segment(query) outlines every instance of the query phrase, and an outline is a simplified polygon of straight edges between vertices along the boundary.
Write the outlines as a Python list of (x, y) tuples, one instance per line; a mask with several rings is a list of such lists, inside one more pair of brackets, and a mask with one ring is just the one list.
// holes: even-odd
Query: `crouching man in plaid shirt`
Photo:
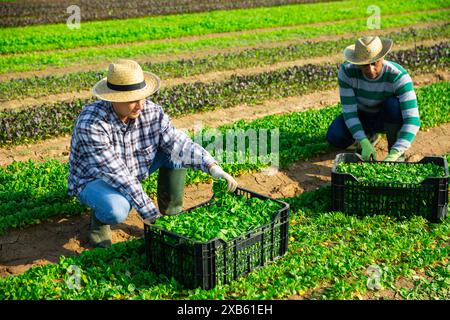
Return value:
[[(100, 100), (84, 107), (76, 122), (72, 137), (69, 164), (68, 193), (74, 196), (93, 210), (90, 229), (89, 238), (95, 247), (109, 247), (111, 243), (111, 234), (110, 225), (120, 223), (126, 219), (133, 206), (143, 219), (157, 217), (161, 214), (178, 214), (182, 209), (185, 180), (187, 167), (206, 172), (216, 179), (223, 178), (228, 181), (228, 191), (233, 192), (238, 184), (231, 176), (224, 172), (211, 155), (202, 147), (194, 142), (184, 133), (174, 128), (168, 116), (164, 114), (163, 109), (146, 98), (157, 91), (160, 85), (159, 78), (152, 73), (143, 72), (139, 64), (131, 60), (120, 60), (116, 63), (110, 64), (107, 76), (94, 86), (93, 93)], [(159, 168), (158, 185), (158, 210), (143, 189), (140, 182)]]

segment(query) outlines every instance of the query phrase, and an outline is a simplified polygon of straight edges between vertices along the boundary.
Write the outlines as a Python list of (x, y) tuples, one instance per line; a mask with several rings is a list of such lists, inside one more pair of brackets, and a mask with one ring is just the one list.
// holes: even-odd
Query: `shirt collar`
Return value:
[(114, 129), (118, 131), (125, 132), (129, 130), (133, 130), (136, 128), (137, 124), (137, 120), (135, 119), (129, 119), (128, 123), (123, 123), (118, 117), (118, 116), (114, 110), (111, 102), (107, 102), (106, 101), (109, 112), (109, 119), (111, 124)]

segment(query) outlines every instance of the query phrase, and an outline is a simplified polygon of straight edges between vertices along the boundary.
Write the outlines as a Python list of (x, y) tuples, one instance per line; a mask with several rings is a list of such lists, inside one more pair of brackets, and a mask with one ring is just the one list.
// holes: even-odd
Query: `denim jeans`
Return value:
[[(93, 210), (97, 219), (106, 224), (115, 224), (123, 222), (127, 218), (132, 207), (128, 200), (121, 194), (119, 190), (111, 186), (101, 179), (97, 179), (88, 183), (80, 193), (78, 199)], [(171, 169), (180, 168), (174, 164), (165, 153), (158, 151), (152, 164), (149, 169), (149, 175), (161, 167), (165, 167)]]
[[(399, 100), (395, 97), (387, 98), (383, 103), (384, 107), (379, 112), (373, 113), (358, 111), (358, 115), (364, 131), (368, 137), (372, 136), (377, 133), (381, 133), (385, 131), (384, 126), (385, 123), (399, 124), (403, 124), (403, 118), (401, 112)], [(329, 127), (326, 137), (330, 144), (340, 149), (344, 149), (352, 145), (355, 141), (345, 122), (343, 115), (342, 114), (335, 118), (335, 119)]]

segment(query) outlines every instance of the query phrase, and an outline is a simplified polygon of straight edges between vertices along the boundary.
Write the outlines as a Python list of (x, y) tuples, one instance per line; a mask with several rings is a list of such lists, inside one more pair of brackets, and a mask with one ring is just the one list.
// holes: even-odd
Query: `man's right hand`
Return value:
[(159, 214), (150, 217), (144, 218), (143, 219), (144, 223), (147, 224), (152, 224), (158, 219), (163, 216), (162, 214), (158, 213)]
[(366, 138), (365, 138), (359, 142), (362, 148), (362, 153), (361, 155), (363, 160), (365, 161), (369, 161), (372, 155), (373, 157), (373, 159), (376, 160), (376, 152), (373, 146), (370, 141)]
[(224, 172), (222, 168), (216, 164), (213, 164), (210, 169), (210, 173), (213, 178), (218, 179), (222, 178), (226, 180), (228, 184), (227, 192), (233, 192), (237, 189), (238, 184), (235, 179), (225, 172)]

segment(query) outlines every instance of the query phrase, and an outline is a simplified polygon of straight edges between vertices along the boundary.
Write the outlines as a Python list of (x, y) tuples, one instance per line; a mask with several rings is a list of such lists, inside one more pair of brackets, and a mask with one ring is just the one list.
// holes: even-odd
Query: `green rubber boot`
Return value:
[[(397, 124), (384, 122), (384, 128), (385, 128), (388, 145), (388, 150), (390, 151), (392, 147), (393, 147), (397, 140), (402, 126), (402, 124)], [(405, 161), (405, 158), (403, 153), (396, 161), (400, 162)]]
[(184, 188), (185, 188), (186, 176), (187, 170), (183, 168), (179, 169), (170, 169), (162, 167), (159, 170), (157, 192), (157, 196), (158, 206), (161, 214), (166, 215), (175, 215), (181, 212), (183, 208)]
[(106, 248), (111, 247), (112, 243), (112, 236), (111, 232), (110, 225), (102, 223), (101, 221), (97, 219), (94, 212), (92, 212), (91, 217), (89, 235), (89, 239), (91, 243), (94, 247)]

